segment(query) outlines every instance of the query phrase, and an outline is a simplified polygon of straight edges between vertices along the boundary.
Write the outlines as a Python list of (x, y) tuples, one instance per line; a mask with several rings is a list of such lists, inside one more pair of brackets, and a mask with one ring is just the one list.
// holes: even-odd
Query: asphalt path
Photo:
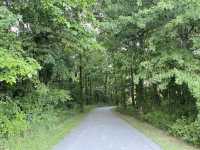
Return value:
[(131, 126), (126, 122), (120, 118), (114, 113), (112, 111), (112, 107), (102, 107), (96, 109), (89, 113), (89, 115), (84, 119), (80, 125), (76, 128), (68, 135), (58, 144), (55, 146), (54, 150), (162, 150), (159, 146), (152, 141), (137, 130)]

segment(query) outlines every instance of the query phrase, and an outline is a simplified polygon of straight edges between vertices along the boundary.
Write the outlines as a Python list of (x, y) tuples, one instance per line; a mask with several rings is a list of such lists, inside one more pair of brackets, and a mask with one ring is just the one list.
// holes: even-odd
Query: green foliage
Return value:
[(16, 150), (28, 150), (26, 149), (33, 150), (48, 150), (53, 148), (55, 144), (56, 144), (68, 133), (80, 122), (85, 115), (92, 108), (87, 108), (86, 113), (82, 114), (80, 114), (78, 110), (55, 110), (53, 111), (43, 112), (43, 116), (42, 118), (38, 116), (35, 118), (35, 122), (31, 123), (31, 127), (29, 128), (28, 132), (25, 132), (23, 136), (16, 136), (8, 138), (4, 145), (5, 149)]
[[(14, 100), (18, 102), (11, 102), (13, 101), (7, 102), (1, 102), (0, 105), (0, 124), (1, 122), (0, 130), (1, 136), (11, 137), (14, 136), (19, 136), (23, 134), (29, 127), (30, 129), (30, 125), (37, 122), (38, 123), (45, 120), (54, 119), (52, 116), (50, 118), (47, 114), (52, 112), (53, 111), (52, 107), (56, 107), (59, 104), (63, 104), (71, 99), (71, 98), (68, 91), (56, 89), (50, 89), (42, 85), (33, 93), (29, 96), (22, 97), (18, 100), (16, 99)], [(20, 110), (23, 109), (23, 111)], [(43, 113), (46, 112), (48, 113)]]
[(0, 121), (1, 127), (0, 125), (0, 130), (1, 136), (4, 136), (9, 137), (23, 134), (28, 128), (29, 125), (26, 119), (26, 116), (15, 103), (11, 102), (6, 102), (8, 103), (3, 102), (5, 103), (0, 103)]
[(173, 121), (172, 117), (169, 115), (165, 113), (156, 111), (154, 112), (150, 112), (144, 115), (144, 120), (154, 125), (159, 128), (167, 130), (171, 125)]
[(176, 122), (170, 127), (169, 132), (173, 135), (177, 136), (181, 136), (181, 137), (185, 136), (186, 131), (185, 133), (186, 129), (187, 131), (186, 126), (189, 124), (188, 120), (187, 120), (185, 118), (181, 119), (176, 120)]
[(124, 115), (123, 113), (118, 115), (126, 121), (135, 128), (141, 132), (146, 136), (150, 138), (155, 142), (160, 145), (161, 148), (165, 150), (198, 150), (199, 148), (187, 143), (182, 142), (181, 140), (176, 137), (173, 137), (167, 133), (166, 133), (161, 130), (157, 128), (156, 128), (150, 124), (147, 123), (138, 119), (137, 115), (135, 114), (134, 118), (133, 116), (133, 112), (131, 115)]
[(15, 25), (17, 21), (17, 16), (10, 12), (6, 7), (2, 6), (0, 6), (0, 28), (1, 32), (6, 29), (8, 30), (11, 25)]
[(195, 122), (197, 121), (191, 123), (191, 122), (185, 119), (179, 119), (170, 127), (169, 131), (172, 135), (177, 136), (182, 138), (186, 141), (193, 144), (198, 145), (200, 145), (200, 135), (199, 137), (200, 131), (200, 127), (199, 122)]
[(12, 27), (18, 28), (19, 29), (20, 28), (16, 26), (18, 17), (11, 12), (5, 7), (0, 7), (0, 15), (1, 13), (0, 20), (0, 70), (0, 82), (4, 81), (10, 84), (16, 83), (17, 79), (27, 78), (31, 79), (33, 76), (37, 75), (37, 71), (40, 69), (40, 65), (32, 58), (23, 56), (23, 51), (21, 47), (21, 43), (18, 39), (16, 33), (12, 33)]
[[(35, 120), (39, 122), (42, 120), (47, 120), (48, 115), (41, 115), (44, 111), (49, 113), (59, 108), (60, 109), (72, 107), (78, 103), (82, 109), (85, 103), (104, 103), (113, 102), (126, 108), (128, 103), (132, 103), (134, 111), (144, 114), (144, 119), (162, 128), (166, 129), (171, 127), (171, 120), (176, 120), (185, 117), (191, 124), (187, 124), (187, 133), (182, 129), (179, 130), (179, 121), (172, 127), (176, 135), (183, 136), (187, 135), (188, 139), (191, 138), (190, 133), (196, 138), (193, 129), (197, 130), (200, 114), (197, 115), (200, 109), (200, 82), (199, 35), (200, 31), (199, 20), (200, 5), (198, 0), (151, 0), (101, 0), (97, 1), (93, 0), (48, 0), (26, 1), (17, 0), (13, 1), (0, 2), (0, 86), (1, 98), (1, 105), (9, 105), (11, 112), (3, 109), (2, 114), (2, 122), (6, 122), (6, 127), (2, 127), (1, 131), (5, 134), (21, 134), (23, 127), (26, 131), (26, 118), (30, 124)], [(19, 126), (19, 131), (14, 131), (13, 126)], [(13, 104), (9, 100), (15, 101)], [(195, 139), (190, 141), (199, 141)]]
[[(198, 145), (199, 137), (193, 133), (195, 132), (199, 133), (198, 125), (199, 127), (200, 93), (200, 86), (199, 67), (200, 63), (199, 54), (199, 34), (200, 30), (198, 13), (200, 9), (199, 0), (194, 0), (190, 1), (186, 0), (158, 0), (154, 1), (140, 0), (136, 1), (128, 0), (116, 0), (103, 2), (102, 0), (101, 7), (104, 13), (102, 24), (102, 35), (99, 36), (103, 39), (104, 44), (110, 52), (112, 68), (111, 69), (112, 75), (110, 75), (111, 81), (110, 85), (114, 95), (123, 99), (117, 102), (120, 105), (128, 104), (131, 101), (135, 111), (144, 115), (145, 120), (159, 127), (166, 129), (174, 128), (174, 135), (178, 135), (190, 142)], [(184, 124), (184, 120), (188, 124), (181, 128), (181, 123)], [(173, 124), (177, 119), (177, 124)], [(186, 119), (181, 119), (183, 117)]]
[[(92, 8), (96, 5), (96, 1), (92, 0), (63, 0), (59, 1), (53, 0), (26, 1), (16, 0), (14, 1), (0, 1), (0, 8), (0, 136), (1, 140), (9, 142), (8, 147), (14, 143), (8, 141), (14, 138), (20, 139), (32, 132), (34, 128), (41, 126), (40, 132), (55, 128), (59, 122), (65, 122), (60, 120), (64, 115), (63, 109), (68, 110), (66, 117), (71, 118), (75, 112), (71, 109), (76, 107), (80, 103), (84, 104), (87, 98), (87, 104), (92, 103), (92, 101), (95, 89), (100, 88), (104, 85), (104, 76), (101, 76), (102, 72), (106, 70), (108, 60), (106, 48), (98, 40), (98, 23), (93, 13)], [(48, 149), (44, 143), (40, 148)], [(38, 135), (34, 134), (31, 138), (36, 139)], [(20, 143), (16, 149), (21, 149)], [(38, 145), (33, 148), (39, 149)], [(47, 139), (44, 134), (41, 136)], [(27, 140), (29, 143), (31, 140)]]
[(9, 121), (7, 120), (2, 121), (2, 123), (4, 126), (2, 130), (4, 130), (2, 131), (8, 135), (6, 136), (13, 136), (22, 134), (27, 130), (28, 126), (28, 124), (26, 120), (25, 115), (24, 113), (20, 112), (21, 113), (17, 113), (12, 120)]
[(71, 101), (71, 97), (69, 91), (61, 89), (53, 89), (44, 85), (45, 84), (39, 84), (37, 87), (37, 89), (28, 95), (27, 95), (24, 97), (19, 97), (18, 100), (19, 105), (21, 105), (22, 109), (28, 113), (32, 113), (36, 112), (40, 113), (44, 110), (47, 110), (52, 107), (56, 107), (56, 106), (60, 105), (61, 108), (65, 107), (65, 104)]
[(22, 56), (9, 53), (6, 49), (0, 48), (0, 56), (1, 54), (0, 61), (0, 71), (1, 69), (0, 77), (0, 81), (6, 81), (6, 82), (11, 84), (16, 83), (17, 80), (21, 78), (27, 78), (31, 79), (32, 77), (37, 75), (37, 70), (41, 68), (40, 67), (38, 63), (33, 59), (32, 58), (28, 58), (24, 59)]
[(54, 105), (58, 105), (57, 104), (66, 102), (71, 100), (70, 94), (69, 91), (57, 89), (51, 89), (49, 92), (49, 93), (51, 97), (51, 98), (48, 99), (51, 100)]

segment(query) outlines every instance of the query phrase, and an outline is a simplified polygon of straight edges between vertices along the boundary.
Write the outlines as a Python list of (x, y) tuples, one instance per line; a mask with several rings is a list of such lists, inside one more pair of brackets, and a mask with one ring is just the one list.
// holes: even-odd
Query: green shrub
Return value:
[(181, 118), (183, 119), (177, 119), (175, 123), (169, 128), (169, 133), (175, 136), (178, 136), (183, 137), (186, 133), (188, 122), (185, 118)]
[[(136, 109), (134, 107), (130, 106), (128, 106), (127, 109), (125, 109), (122, 107), (117, 107), (116, 110), (117, 111), (121, 113), (126, 114), (132, 116), (133, 115), (138, 113)], [(137, 115), (135, 115), (135, 116), (136, 116)]]
[(58, 105), (60, 109), (61, 107), (65, 105), (65, 103), (71, 100), (70, 93), (66, 90), (56, 89), (52, 89), (47, 86), (43, 84), (39, 84), (36, 89), (36, 90), (30, 93), (23, 97), (10, 98), (10, 99), (5, 101), (3, 98), (0, 101), (0, 138), (7, 138), (15, 136), (19, 136), (23, 135), (26, 130), (31, 128), (35, 125), (39, 124), (43, 125), (48, 128), (51, 128), (52, 124), (47, 124), (44, 122), (51, 122), (57, 118), (57, 113), (54, 113)]
[(20, 135), (24, 133), (24, 131), (26, 131), (28, 127), (28, 123), (27, 123), (25, 114), (22, 112), (18, 112), (20, 113), (17, 113), (13, 119), (6, 122), (5, 123), (5, 128), (7, 131), (8, 136), (11, 136)]
[(197, 121), (190, 123), (190, 121), (183, 118), (184, 119), (179, 119), (170, 127), (169, 131), (172, 135), (181, 137), (186, 141), (193, 144), (198, 145), (200, 145), (200, 122)]
[(27, 130), (29, 124), (28, 123), (26, 119), (26, 114), (25, 116), (24, 112), (20, 111), (19, 107), (14, 103), (12, 102), (1, 102), (0, 105), (0, 135), (6, 137), (8, 137), (23, 134), (23, 132)]
[(49, 95), (49, 100), (50, 104), (57, 105), (60, 103), (64, 103), (71, 100), (70, 94), (69, 91), (65, 90), (57, 89), (51, 89), (49, 92), (48, 97)]
[(131, 116), (133, 115), (137, 118), (141, 119), (159, 128), (167, 130), (171, 135), (175, 136), (180, 137), (184, 140), (192, 144), (196, 145), (200, 145), (200, 122), (198, 121), (193, 121), (193, 116), (192, 116), (189, 118), (183, 117), (180, 119), (176, 119), (176, 116), (170, 115), (165, 112), (158, 111), (150, 112), (144, 115), (142, 115), (135, 110), (134, 108), (130, 107), (126, 110), (122, 108), (118, 107), (117, 110), (118, 111), (124, 114), (131, 115)]
[(71, 100), (70, 94), (69, 91), (60, 89), (53, 89), (43, 84), (39, 84), (37, 87), (37, 89), (33, 92), (22, 98), (19, 98), (18, 102), (24, 110), (29, 113), (29, 112), (33, 113), (30, 111), (43, 112), (44, 110), (45, 109), (49, 109), (49, 107), (55, 107), (60, 104), (62, 104)]
[(156, 127), (160, 127), (159, 128), (167, 130), (171, 125), (172, 124), (172, 120), (173, 120), (171, 116), (167, 114), (162, 112), (157, 111), (155, 112), (150, 112), (144, 115), (143, 118), (144, 120), (156, 126)]

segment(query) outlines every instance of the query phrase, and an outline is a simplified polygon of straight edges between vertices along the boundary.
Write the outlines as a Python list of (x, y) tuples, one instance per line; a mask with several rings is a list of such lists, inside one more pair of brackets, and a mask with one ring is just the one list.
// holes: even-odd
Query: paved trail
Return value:
[(114, 114), (111, 110), (111, 107), (104, 107), (102, 108), (98, 108), (91, 112), (86, 118), (80, 125), (80, 126), (75, 129), (71, 133), (71, 134), (64, 138), (59, 144), (55, 146), (54, 150), (162, 150), (159, 146), (154, 143), (149, 139), (135, 129), (133, 128), (127, 123)]

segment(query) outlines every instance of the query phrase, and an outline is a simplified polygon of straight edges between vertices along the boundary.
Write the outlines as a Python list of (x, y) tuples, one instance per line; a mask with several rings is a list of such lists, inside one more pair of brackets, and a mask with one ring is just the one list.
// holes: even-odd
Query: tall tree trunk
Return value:
[(131, 92), (130, 90), (132, 102), (132, 106), (135, 107), (135, 103), (134, 90), (135, 90), (134, 83), (133, 71), (133, 67), (131, 64), (131, 71), (130, 69), (131, 79), (131, 89), (130, 87)]
[(168, 92), (169, 97), (168, 95), (169, 104), (168, 109), (169, 107), (169, 112), (172, 113), (173, 113), (175, 108), (174, 107), (175, 104), (174, 104), (176, 97), (176, 92), (175, 81), (175, 77), (176, 76), (172, 77), (170, 82), (168, 86), (168, 90), (169, 94)]
[(160, 96), (158, 92), (158, 85), (157, 84), (153, 84), (153, 102), (155, 103), (152, 103), (156, 106), (160, 106), (161, 101), (160, 100)]
[(92, 93), (92, 81), (93, 80), (89, 79), (89, 94), (91, 99), (92, 97), (93, 94)]
[(110, 93), (110, 100), (109, 101), (112, 106), (113, 102), (113, 90), (111, 90)]
[(107, 88), (108, 76), (107, 72), (106, 71), (105, 79), (104, 88), (105, 96), (107, 96)]
[(80, 96), (80, 111), (83, 112), (84, 110), (84, 105), (83, 90), (83, 73), (82, 58), (82, 54), (80, 54), (79, 57), (80, 61), (79, 70), (79, 79), (80, 93), (79, 92)]
[[(122, 72), (121, 80), (121, 84), (122, 88), (121, 89), (121, 99), (123, 108), (126, 109), (127, 108), (126, 97), (126, 83), (125, 79), (123, 75), (123, 74)], [(127, 68), (125, 72), (125, 77), (126, 77), (128, 70)]]
[(140, 111), (143, 111), (144, 99), (144, 86), (143, 79), (140, 79), (138, 85), (136, 87), (136, 104), (138, 109), (140, 109)]
[(125, 87), (122, 92), (122, 94), (123, 104), (122, 104), (124, 109), (127, 109), (126, 96), (126, 94)]

